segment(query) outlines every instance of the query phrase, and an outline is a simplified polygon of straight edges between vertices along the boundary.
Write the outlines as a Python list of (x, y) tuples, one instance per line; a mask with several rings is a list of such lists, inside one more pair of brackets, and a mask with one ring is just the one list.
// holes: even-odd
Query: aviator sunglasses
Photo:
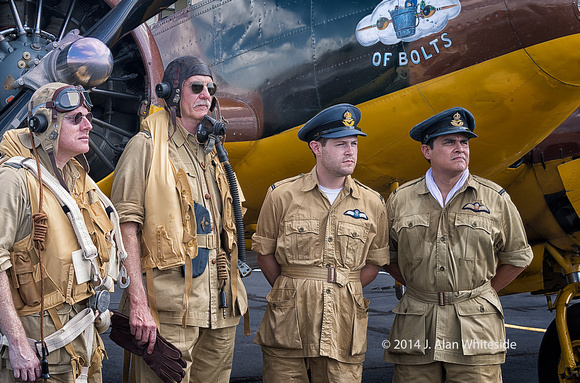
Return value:
[(205, 85), (206, 87), (207, 85), (208, 92), (210, 96), (214, 96), (217, 91), (217, 85), (213, 82), (210, 83), (206, 85), (203, 83), (199, 81), (195, 81), (190, 85), (192, 90), (193, 94), (198, 94), (202, 92)]
[(72, 119), (75, 125), (77, 125), (81, 123), (83, 117), (84, 117), (88, 120), (89, 124), (92, 120), (93, 116), (91, 112), (89, 112), (86, 114), (84, 114), (80, 112), (77, 113), (69, 116), (70, 115), (65, 115), (64, 118)]

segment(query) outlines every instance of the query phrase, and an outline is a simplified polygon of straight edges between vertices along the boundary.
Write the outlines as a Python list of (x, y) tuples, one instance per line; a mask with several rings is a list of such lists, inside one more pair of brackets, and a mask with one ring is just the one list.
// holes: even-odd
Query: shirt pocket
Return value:
[[(503, 313), (498, 299), (494, 299), (494, 297), (481, 296), (456, 305), (457, 312), (459, 319), (461, 330), (461, 338), (463, 353), (465, 355), (487, 355), (503, 353), (506, 351), (505, 344), (505, 329), (503, 319)], [(493, 291), (485, 295), (491, 295), (495, 294)]]
[(311, 252), (319, 250), (320, 246), (319, 231), (319, 221), (314, 219), (301, 219), (299, 220), (293, 220), (285, 222), (285, 241), (288, 259), (308, 261), (312, 259)]
[(451, 240), (454, 248), (454, 254), (459, 258), (470, 261), (476, 261), (478, 253), (486, 257), (494, 252), (492, 234), (492, 220), (483, 216), (471, 214), (457, 213), (455, 219), (455, 224), (457, 238)]
[(401, 257), (401, 255), (412, 258), (412, 260), (419, 260), (429, 254), (431, 246), (427, 247), (428, 231), (430, 223), (430, 215), (427, 213), (404, 216), (402, 217), (395, 223), (395, 230), (397, 234), (398, 244), (398, 256)]
[(351, 223), (352, 222), (338, 222), (337, 235), (337, 239), (343, 262), (348, 267), (358, 267), (362, 260), (364, 246), (368, 237), (369, 230), (368, 225)]
[(300, 334), (297, 308), (296, 305), (296, 291), (293, 289), (282, 288), (280, 289), (272, 289), (267, 297), (268, 305), (253, 342), (262, 346), (289, 349), (302, 349), (302, 342)]
[(403, 297), (402, 301), (392, 310), (396, 315), (390, 331), (386, 348), (386, 352), (393, 354), (420, 355), (425, 355), (425, 347), (428, 343), (426, 336), (426, 322), (425, 318), (428, 304)]
[(369, 300), (361, 294), (355, 294), (353, 297), (355, 305), (355, 312), (353, 324), (352, 336), (351, 355), (355, 356), (365, 353), (367, 348), (367, 332), (368, 320)]

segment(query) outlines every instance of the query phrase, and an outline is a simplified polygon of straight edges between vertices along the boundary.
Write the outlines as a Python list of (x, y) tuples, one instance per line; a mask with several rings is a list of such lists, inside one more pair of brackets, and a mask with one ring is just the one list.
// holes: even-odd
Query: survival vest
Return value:
[[(183, 169), (177, 171), (169, 158), (168, 141), (168, 127), (170, 123), (169, 114), (162, 109), (148, 117), (143, 129), (151, 135), (154, 147), (149, 174), (146, 181), (145, 198), (144, 205), (146, 213), (141, 235), (142, 259), (142, 267), (143, 271), (155, 268), (163, 270), (185, 264), (186, 258), (192, 259), (197, 256), (198, 237), (196, 233), (196, 226), (194, 208), (195, 204), (187, 176)], [(224, 169), (217, 159), (215, 149), (212, 156), (216, 164), (216, 177), (222, 199), (223, 219), (222, 243), (229, 254), (233, 251), (235, 239), (235, 222), (233, 216), (231, 197)], [(215, 243), (215, 236), (208, 235), (206, 242), (208, 248), (219, 248), (219, 244)], [(177, 212), (181, 213), (175, 218)]]
[[(83, 301), (95, 293), (90, 282), (77, 283), (72, 257), (72, 253), (80, 249), (74, 229), (56, 197), (47, 187), (43, 188), (43, 209), (47, 217), (48, 229), (45, 239), (45, 249), (43, 253), (43, 264), (46, 271), (44, 301), (47, 310), (63, 303), (73, 304)], [(39, 312), (41, 295), (39, 262), (37, 252), (33, 245), (33, 233), (14, 244), (10, 250), (10, 255), (13, 266), (8, 272), (15, 307), (20, 317)], [(93, 243), (97, 249), (96, 263), (99, 267), (101, 277), (105, 277), (109, 258), (109, 250), (113, 245), (107, 238), (106, 234), (112, 231), (113, 226), (97, 196), (97, 186), (90, 178), (76, 160), (71, 160), (80, 174), (71, 193), (81, 211), (84, 222)], [(40, 186), (38, 180), (30, 171), (25, 171), (31, 206), (31, 214), (39, 212), (39, 200)]]

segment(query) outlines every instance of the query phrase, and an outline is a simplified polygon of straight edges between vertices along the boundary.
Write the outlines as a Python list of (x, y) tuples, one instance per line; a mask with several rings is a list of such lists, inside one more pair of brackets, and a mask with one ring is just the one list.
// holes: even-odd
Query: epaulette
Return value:
[(300, 174), (286, 179), (276, 182), (270, 186), (270, 189), (273, 190), (279, 186), (287, 183), (292, 182), (304, 176), (304, 172)]
[(353, 178), (353, 180), (356, 184), (365, 189), (369, 191), (378, 196), (382, 203), (384, 200), (381, 194), (368, 186), (364, 184), (355, 178)]
[(494, 182), (484, 178), (474, 175), (472, 175), (473, 180), (475, 181), (481, 185), (492, 190), (496, 192), (500, 195), (502, 196), (506, 194), (506, 190), (499, 185)]
[(392, 193), (392, 194), (396, 194), (399, 191), (405, 189), (414, 185), (422, 181), (425, 177), (426, 176), (423, 176), (418, 178), (407, 182), (395, 189)]

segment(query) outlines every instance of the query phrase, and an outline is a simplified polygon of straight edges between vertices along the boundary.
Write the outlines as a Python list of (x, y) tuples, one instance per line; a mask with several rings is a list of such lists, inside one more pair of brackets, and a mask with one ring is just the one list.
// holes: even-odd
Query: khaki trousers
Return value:
[[(230, 378), (235, 340), (236, 326), (219, 329), (211, 329), (195, 327), (184, 328), (180, 325), (165, 324), (161, 323), (160, 334), (180, 350), (183, 354), (183, 358), (187, 363), (186, 374), (181, 383), (228, 383)], [(132, 355), (135, 366), (136, 381), (140, 383), (163, 383), (161, 379), (152, 371), (142, 358)]]
[[(269, 355), (263, 352), (263, 383), (299, 383), (303, 382), (322, 383), (350, 383), (361, 382), (362, 376), (362, 363), (351, 364), (347, 363), (343, 363), (327, 357), (303, 358), (286, 358)], [(308, 374), (308, 369), (310, 372), (310, 380)]]
[(406, 383), (410, 382), (417, 383), (462, 383), (466, 382), (481, 383), (502, 383), (501, 369), (501, 365), (464, 365), (441, 362), (434, 362), (434, 363), (419, 365), (405, 365), (397, 364), (396, 363), (392, 383)]

